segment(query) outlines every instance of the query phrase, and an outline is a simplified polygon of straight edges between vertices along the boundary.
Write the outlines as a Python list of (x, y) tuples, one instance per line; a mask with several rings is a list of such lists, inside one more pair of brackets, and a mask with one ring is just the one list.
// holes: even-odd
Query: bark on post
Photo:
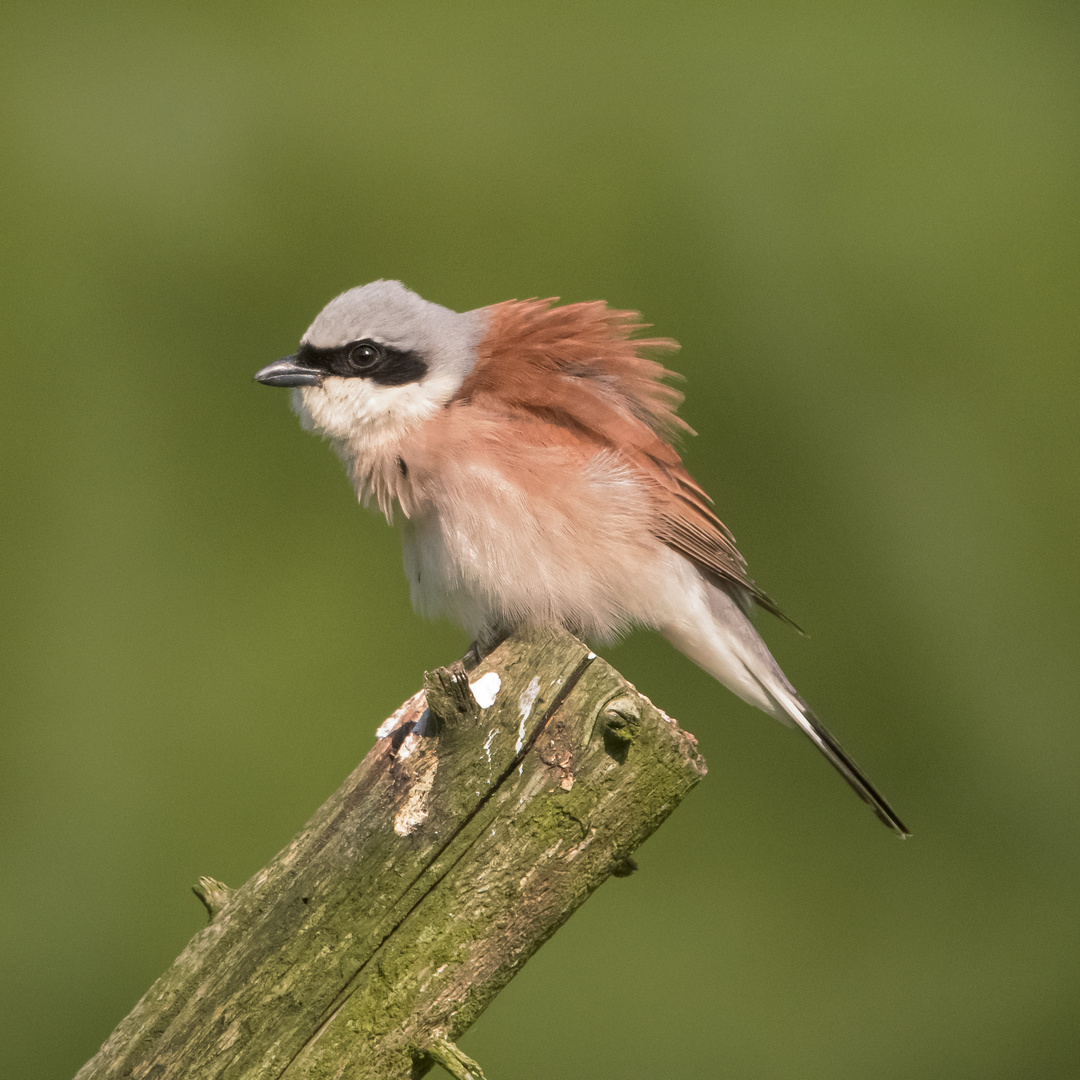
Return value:
[(566, 634), (509, 638), (467, 675), (460, 666), (428, 673), (424, 688), (382, 725), (376, 746), (287, 848), (243, 886), (233, 891), (206, 877), (197, 889), (212, 917), (75, 1079), (291, 1080), (419, 1078), (437, 1061), (458, 1078), (481, 1074), (453, 1044), (532, 954), (609, 875), (630, 872), (630, 853), (653, 832), (706, 770), (693, 739), (582, 644)]

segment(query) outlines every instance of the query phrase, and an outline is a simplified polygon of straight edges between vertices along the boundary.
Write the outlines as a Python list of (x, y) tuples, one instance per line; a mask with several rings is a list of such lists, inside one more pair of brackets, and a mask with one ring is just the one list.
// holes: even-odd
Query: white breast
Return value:
[[(600, 639), (610, 638), (634, 623), (657, 623), (670, 602), (673, 560), (683, 561), (653, 537), (649, 527), (649, 506), (643, 483), (611, 454), (599, 451), (583, 470), (572, 465), (558, 447), (530, 447), (526, 450), (533, 468), (524, 474), (526, 482), (515, 482), (513, 469), (475, 462), (446, 468), (430, 501), (405, 525), (405, 563), (415, 609), (427, 615), (448, 617), (475, 636), (524, 624), (561, 626)], [(526, 480), (547, 475), (557, 482), (543, 486)]]

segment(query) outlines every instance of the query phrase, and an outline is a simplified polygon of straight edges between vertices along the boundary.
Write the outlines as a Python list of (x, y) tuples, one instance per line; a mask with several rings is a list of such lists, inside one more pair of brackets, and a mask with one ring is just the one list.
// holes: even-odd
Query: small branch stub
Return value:
[(445, 1039), (435, 1039), (424, 1048), (423, 1055), (435, 1063), (442, 1066), (455, 1080), (487, 1080), (477, 1062), (467, 1056), (453, 1043)]
[(192, 887), (192, 891), (203, 904), (207, 911), (209, 920), (212, 921), (220, 912), (229, 900), (232, 890), (221, 882), (206, 876), (201, 876), (198, 884)]

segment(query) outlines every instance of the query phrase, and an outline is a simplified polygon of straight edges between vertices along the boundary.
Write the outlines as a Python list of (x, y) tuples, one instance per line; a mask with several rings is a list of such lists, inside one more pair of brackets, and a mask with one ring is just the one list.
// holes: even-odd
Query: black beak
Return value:
[(324, 373), (316, 369), (305, 367), (297, 361), (296, 354), (278, 360), (258, 371), (254, 376), (255, 380), (266, 385), (282, 387), (316, 386), (321, 384)]

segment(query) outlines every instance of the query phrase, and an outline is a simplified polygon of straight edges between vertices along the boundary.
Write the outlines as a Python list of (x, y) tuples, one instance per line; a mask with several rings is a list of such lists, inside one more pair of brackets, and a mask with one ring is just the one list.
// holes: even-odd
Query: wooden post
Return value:
[(694, 740), (578, 640), (567, 635), (536, 634), (509, 638), (467, 674), (461, 665), (427, 674), (424, 688), (380, 727), (375, 747), (286, 849), (242, 887), (232, 891), (205, 877), (197, 889), (212, 917), (75, 1079), (312, 1080), (337, 1077), (395, 1080), (422, 1076), (436, 1061), (457, 1077), (481, 1078), (480, 1069), (453, 1044), (533, 953), (608, 876), (631, 872), (631, 852), (654, 831), (706, 771)]

